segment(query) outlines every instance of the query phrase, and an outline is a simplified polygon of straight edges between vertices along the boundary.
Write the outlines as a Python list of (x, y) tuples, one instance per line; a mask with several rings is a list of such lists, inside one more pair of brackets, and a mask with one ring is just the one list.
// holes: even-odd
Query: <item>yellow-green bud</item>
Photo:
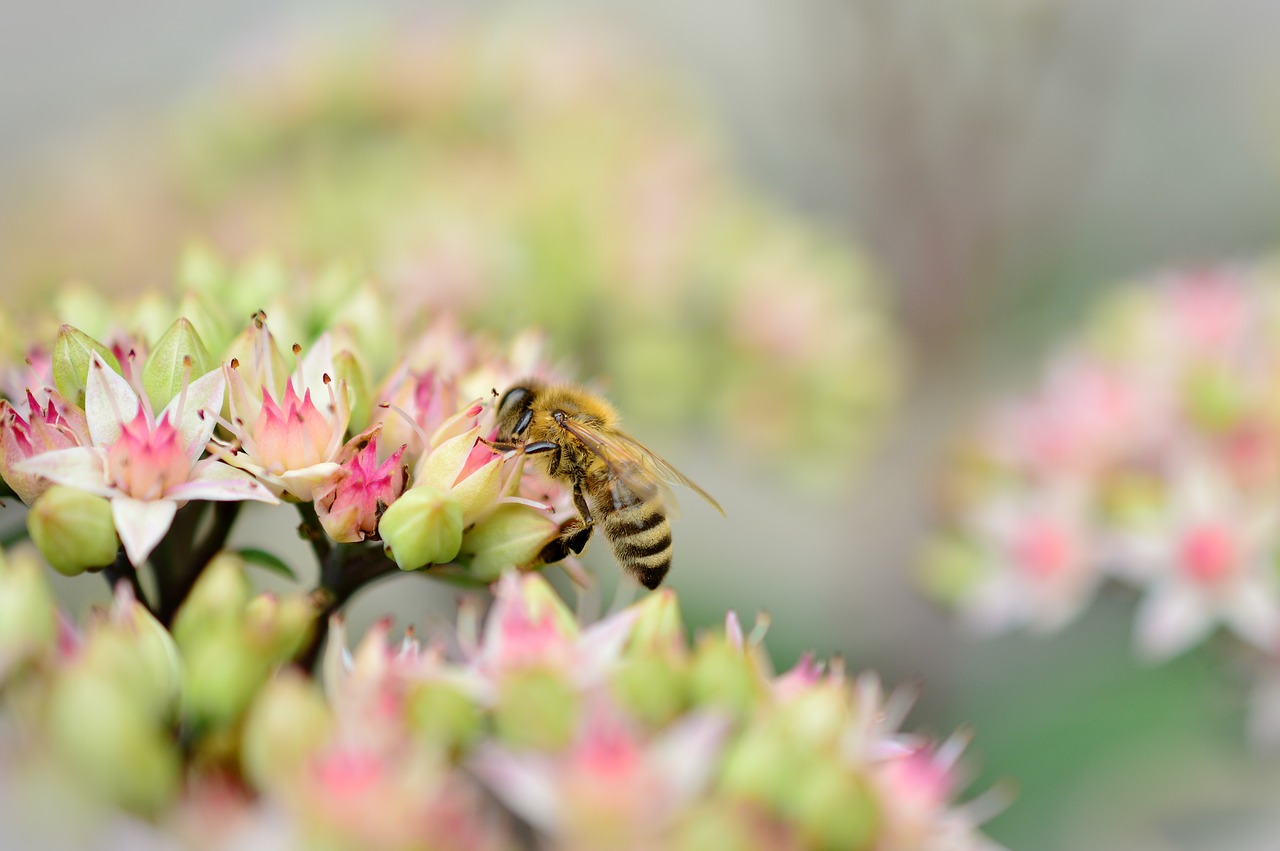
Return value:
[(11, 553), (7, 560), (0, 555), (0, 683), (4, 678), (11, 666), (52, 644), (57, 630), (55, 603), (42, 575), (42, 569), (33, 553), (28, 550)]
[(737, 717), (742, 717), (757, 703), (763, 686), (753, 662), (743, 650), (733, 647), (724, 637), (708, 637), (701, 642), (694, 657), (690, 680), (693, 703), (700, 707), (717, 707), (728, 711)]
[(452, 495), (429, 486), (417, 486), (406, 491), (386, 510), (379, 523), (378, 530), (386, 552), (402, 570), (415, 570), (428, 565), (448, 563), (458, 555), (462, 543), (463, 515), (462, 507)]
[(205, 374), (217, 366), (191, 322), (184, 317), (179, 317), (161, 336), (147, 357), (142, 373), (143, 386), (154, 410), (159, 412), (180, 392), (185, 382), (193, 380)]
[(637, 606), (640, 611), (627, 646), (630, 652), (683, 654), (686, 647), (686, 636), (676, 594), (669, 588), (660, 588), (643, 599)]
[(351, 432), (358, 433), (366, 429), (369, 424), (373, 395), (370, 389), (368, 375), (359, 360), (349, 349), (341, 349), (334, 356), (334, 378), (339, 382), (345, 382), (350, 406), (350, 418), (348, 427)]
[(686, 708), (688, 700), (686, 672), (678, 659), (667, 655), (649, 654), (634, 654), (619, 664), (612, 677), (611, 688), (616, 701), (633, 716), (654, 727), (665, 725)]
[(762, 723), (747, 731), (730, 750), (721, 767), (720, 786), (727, 792), (768, 806), (776, 810), (785, 811), (799, 772), (807, 770), (816, 758), (814, 754), (797, 748), (781, 734), (774, 724)]
[(184, 712), (197, 729), (221, 728), (235, 722), (245, 710), (270, 673), (272, 661), (250, 642), (242, 629), (226, 627), (200, 635), (198, 642), (182, 645), (184, 664), (183, 697)]
[(179, 791), (180, 765), (176, 748), (164, 730), (144, 712), (140, 712), (134, 695), (129, 694), (126, 686), (97, 671), (79, 665), (60, 676), (51, 693), (46, 716), (49, 736), (58, 753), (81, 780), (103, 798), (144, 815), (155, 814), (164, 808)]
[(476, 578), (485, 582), (495, 581), (506, 569), (523, 567), (532, 563), (539, 553), (558, 533), (558, 526), (545, 512), (520, 504), (507, 503), (499, 506), (464, 534), (458, 561)]
[(282, 662), (292, 658), (300, 651), (310, 637), (319, 610), (314, 599), (307, 595), (293, 594), (281, 599), (271, 594), (262, 594), (251, 600), (245, 611), (245, 625), (250, 641), (259, 648), (274, 662)]
[(834, 752), (842, 732), (846, 729), (850, 714), (850, 701), (842, 683), (825, 682), (808, 688), (794, 696), (779, 709), (779, 723), (790, 737), (816, 749), (829, 749)]
[(104, 567), (114, 562), (119, 544), (108, 499), (66, 486), (54, 485), (39, 497), (27, 515), (27, 527), (33, 542), (53, 568), (64, 575), (75, 576), (88, 569)]
[(56, 388), (63, 397), (83, 408), (88, 375), (93, 353), (97, 352), (114, 371), (120, 372), (119, 362), (109, 348), (78, 329), (68, 325), (61, 325), (55, 341), (52, 362), (52, 371)]
[(795, 785), (791, 811), (812, 847), (822, 849), (844, 849), (868, 847), (878, 828), (879, 812), (875, 798), (867, 782), (851, 772), (836, 759), (817, 760), (806, 772), (790, 775)]
[(501, 682), (494, 717), (497, 737), (505, 744), (516, 749), (528, 748), (550, 750), (563, 747), (571, 741), (580, 713), (578, 692), (563, 678), (552, 671), (538, 668), (530, 668), (509, 673)]
[(259, 789), (285, 784), (306, 764), (309, 758), (326, 745), (332, 733), (333, 723), (329, 709), (322, 695), (312, 682), (293, 668), (282, 671), (265, 686), (255, 699), (246, 719), (241, 752), (242, 765), (249, 779)]
[(457, 687), (443, 682), (421, 682), (413, 687), (407, 698), (407, 719), (410, 729), (425, 743), (455, 753), (465, 751), (478, 740), (483, 731), (481, 712), (477, 705)]
[(743, 817), (742, 812), (729, 801), (714, 801), (708, 804), (697, 807), (683, 817), (676, 828), (672, 848), (676, 851), (701, 851), (712, 848), (722, 851), (758, 851), (761, 847), (760, 837), (751, 820)]
[(224, 628), (238, 628), (251, 595), (251, 586), (240, 557), (228, 553), (220, 553), (205, 568), (186, 600), (178, 611), (173, 624), (173, 634), (180, 648), (185, 651), (188, 646), (197, 642), (202, 634)]

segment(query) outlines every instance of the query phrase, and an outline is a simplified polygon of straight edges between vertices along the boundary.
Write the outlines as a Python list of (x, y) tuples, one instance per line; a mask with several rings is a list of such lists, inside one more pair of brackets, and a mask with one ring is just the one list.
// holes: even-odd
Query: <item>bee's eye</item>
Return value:
[(533, 411), (527, 408), (521, 415), (515, 426), (513, 434), (520, 435), (529, 427), (533, 417)]
[(500, 419), (507, 411), (521, 407), (530, 393), (527, 388), (517, 386), (509, 389), (501, 398), (498, 405), (497, 414)]

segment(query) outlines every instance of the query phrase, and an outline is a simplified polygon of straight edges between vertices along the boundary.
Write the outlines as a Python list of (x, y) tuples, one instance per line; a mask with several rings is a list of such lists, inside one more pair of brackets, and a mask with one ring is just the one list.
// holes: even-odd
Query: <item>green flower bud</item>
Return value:
[(83, 332), (69, 325), (62, 325), (58, 332), (53, 349), (52, 369), (55, 386), (62, 396), (83, 409), (85, 402), (85, 390), (93, 351), (97, 352), (114, 371), (120, 373), (120, 365), (113, 353), (104, 345)]
[(57, 627), (55, 606), (52, 594), (42, 575), (42, 569), (33, 553), (28, 550), (11, 553), (7, 560), (0, 554), (0, 683), (14, 666), (52, 644), (55, 638)]
[(181, 675), (181, 664), (176, 648), (161, 626), (135, 602), (129, 610), (97, 624), (86, 636), (79, 659), (79, 667), (115, 682), (129, 695), (136, 710), (153, 719), (166, 718), (171, 714), (178, 692)]
[(499, 495), (502, 465), (495, 460), (485, 464), (458, 481), (479, 435), (479, 427), (475, 428), (444, 441), (423, 457), (415, 473), (415, 481), (449, 493), (457, 499), (462, 507), (464, 528), (470, 526), (494, 508)]
[(428, 565), (448, 563), (458, 555), (462, 543), (463, 513), (461, 505), (452, 495), (429, 486), (418, 486), (405, 491), (384, 513), (379, 523), (378, 530), (386, 552), (402, 570), (415, 570)]
[(161, 411), (181, 390), (184, 383), (204, 375), (217, 366), (191, 322), (184, 317), (179, 317), (159, 339), (147, 357), (142, 373), (143, 385), (154, 411)]
[(346, 384), (351, 413), (348, 427), (351, 432), (357, 433), (366, 429), (369, 424), (373, 395), (370, 389), (368, 375), (358, 358), (348, 349), (341, 349), (334, 356), (335, 379)]
[(467, 531), (463, 538), (458, 560), (476, 578), (485, 582), (496, 581), (505, 569), (528, 566), (558, 533), (558, 526), (545, 512), (522, 504), (502, 504)]
[(758, 851), (762, 847), (756, 825), (744, 815), (742, 809), (722, 801), (716, 801), (710, 804), (697, 807), (683, 818), (676, 830), (672, 846), (675, 851), (701, 851), (713, 847), (719, 851)]
[(240, 557), (227, 553), (220, 553), (207, 566), (177, 613), (173, 625), (173, 635), (182, 651), (198, 642), (203, 634), (220, 629), (233, 628), (238, 629), (251, 594), (251, 586)]
[(780, 733), (776, 725), (766, 723), (757, 725), (745, 733), (728, 753), (721, 767), (720, 785), (726, 792), (763, 804), (776, 811), (785, 812), (797, 777), (810, 768), (816, 757), (813, 753), (798, 748)]
[(82, 781), (99, 796), (140, 814), (153, 815), (163, 810), (177, 794), (180, 784), (180, 763), (176, 748), (164, 729), (139, 710), (136, 699), (124, 685), (93, 669), (78, 665), (60, 678), (51, 692), (46, 715), (49, 738), (59, 755)]
[(632, 715), (654, 728), (662, 726), (671, 721), (686, 708), (688, 701), (687, 673), (679, 661), (668, 656), (653, 654), (634, 654), (619, 664), (612, 676), (611, 687), (615, 700)]
[(646, 596), (637, 606), (640, 613), (630, 636), (628, 648), (631, 653), (684, 654), (686, 646), (686, 636), (676, 594), (669, 588), (661, 588)]
[(738, 717), (743, 717), (754, 707), (760, 696), (763, 687), (754, 663), (744, 651), (734, 647), (722, 636), (709, 637), (700, 643), (694, 658), (690, 681), (693, 703), (700, 707), (712, 706), (723, 709)]
[(251, 600), (245, 611), (245, 628), (250, 641), (259, 648), (275, 663), (284, 662), (294, 657), (310, 638), (319, 609), (311, 597), (298, 594), (291, 595), (281, 599), (272, 594), (262, 594)]
[(505, 744), (516, 749), (526, 748), (552, 750), (566, 746), (572, 739), (580, 711), (579, 695), (572, 685), (552, 671), (536, 668), (530, 668), (509, 673), (500, 684), (497, 704), (494, 710), (494, 719), (497, 737)]
[(456, 753), (465, 751), (477, 741), (483, 732), (482, 717), (478, 706), (456, 686), (442, 682), (423, 682), (414, 686), (407, 697), (408, 727), (425, 743)]
[(183, 705), (184, 712), (194, 726), (202, 730), (221, 728), (232, 724), (241, 716), (270, 674), (272, 663), (248, 638), (243, 630), (225, 627), (201, 634), (198, 641), (182, 646), (184, 660)]
[(54, 485), (39, 497), (27, 515), (27, 527), (33, 542), (53, 568), (64, 575), (75, 576), (88, 569), (105, 567), (114, 561), (119, 546), (110, 504), (107, 499), (68, 486)]
[(254, 701), (245, 721), (241, 752), (241, 759), (246, 775), (258, 789), (284, 785), (308, 762), (309, 758), (326, 745), (332, 734), (333, 722), (328, 706), (316, 686), (296, 669), (285, 669), (265, 685)]
[(204, 296), (196, 292), (187, 292), (182, 297), (178, 306), (178, 314), (188, 319), (201, 340), (210, 352), (222, 352), (232, 339), (232, 331), (223, 315), (210, 306), (209, 300)]
[(878, 829), (879, 813), (877, 802), (866, 780), (852, 773), (834, 758), (817, 761), (803, 773), (791, 775), (795, 792), (791, 811), (812, 847), (820, 849), (868, 848)]

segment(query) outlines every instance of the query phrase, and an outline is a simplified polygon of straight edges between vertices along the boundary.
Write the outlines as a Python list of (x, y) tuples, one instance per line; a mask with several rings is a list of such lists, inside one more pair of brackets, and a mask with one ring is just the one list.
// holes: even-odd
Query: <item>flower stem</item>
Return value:
[(113, 591), (119, 582), (130, 582), (135, 597), (150, 613), (155, 614), (155, 608), (147, 598), (141, 585), (137, 571), (130, 562), (125, 552), (122, 548), (118, 553), (114, 562), (103, 569), (102, 574)]
[(383, 553), (380, 545), (340, 545), (332, 548), (330, 556), (322, 566), (322, 580), (320, 590), (326, 594), (326, 603), (318, 615), (311, 640), (296, 659), (305, 670), (314, 670), (320, 651), (328, 632), (330, 617), (349, 601), (359, 590), (383, 577), (400, 573), (398, 566)]
[(176, 552), (188, 552), (188, 557), (173, 560), (164, 570), (156, 569), (159, 594), (157, 617), (165, 626), (170, 626), (177, 612), (207, 565), (224, 547), (240, 511), (241, 502), (213, 502), (213, 517), (211, 526), (197, 545), (191, 545), (202, 512), (193, 513), (188, 521), (179, 531), (184, 537), (185, 546)]

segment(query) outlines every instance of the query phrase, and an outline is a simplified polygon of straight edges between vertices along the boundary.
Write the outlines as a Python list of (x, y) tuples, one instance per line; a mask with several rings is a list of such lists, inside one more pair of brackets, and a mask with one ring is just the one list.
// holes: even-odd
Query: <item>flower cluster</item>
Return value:
[[(841, 475), (832, 457), (855, 458), (875, 436), (896, 393), (898, 357), (875, 275), (866, 260), (745, 188), (730, 172), (703, 115), (635, 51), (602, 33), (575, 26), (455, 26), (399, 21), (395, 32), (358, 43), (300, 39), (272, 45), (238, 65), (217, 96), (184, 113), (158, 141), (155, 128), (114, 157), (98, 144), (79, 169), (64, 169), (67, 185), (22, 202), (21, 215), (0, 231), (1, 274), (12, 280), (86, 279), (117, 290), (160, 279), (193, 233), (240, 264), (269, 249), (288, 264), (321, 265), (340, 257), (382, 283), (351, 305), (330, 285), (316, 299), (273, 311), (270, 296), (289, 297), (286, 279), (263, 264), (249, 264), (261, 299), (244, 310), (267, 309), (286, 340), (303, 340), (336, 304), (373, 315), (396, 303), (388, 322), (403, 331), (425, 312), (445, 310), (480, 326), (509, 333), (509, 316), (546, 329), (561, 352), (588, 358), (630, 414), (655, 425), (700, 422), (786, 472)], [(58, 315), (89, 332), (97, 300), (84, 294)], [(387, 356), (385, 343), (362, 339), (365, 353)], [(127, 232), (121, 232), (119, 209), (129, 209)]]
[(1032, 393), (996, 409), (959, 454), (949, 482), (949, 522), (929, 550), (925, 575), (927, 587), (980, 629), (1054, 631), (1073, 621), (1108, 581), (1139, 591), (1134, 633), (1137, 652), (1147, 660), (1162, 661), (1201, 641), (1221, 626), (1275, 667), (1280, 657), (1280, 406), (1276, 378), (1280, 363), (1280, 281), (1272, 268), (1256, 267), (1214, 269), (1175, 275), (1115, 295), (1086, 330), (1054, 357), (1045, 377)]
[[(526, 375), (549, 375), (533, 340), (520, 338), (508, 356), (497, 347), (472, 341), (444, 322), (403, 345), (407, 353), (382, 373), (372, 373), (340, 329), (292, 345), (292, 366), (259, 310), (242, 334), (227, 335), (235, 299), (213, 300), (211, 292), (190, 288), (181, 301), (197, 310), (150, 338), (122, 314), (100, 316), (105, 342), (64, 324), (49, 349), (34, 343), (25, 356), (26, 371), (6, 364), (0, 408), (0, 477), (31, 508), (27, 526), (49, 562), (69, 575), (116, 563), (117, 535), (123, 546), (123, 565), (141, 568), (151, 560), (162, 596), (174, 589), (179, 597), (160, 603), (170, 614), (204, 564), (175, 564), (171, 553), (156, 550), (171, 529), (212, 501), (310, 504), (311, 534), (322, 549), (380, 539), (387, 555), (405, 571), (447, 564), (446, 574), (484, 584), (508, 567), (527, 567), (558, 531), (556, 511), (568, 503), (551, 482), (535, 488), (543, 502), (521, 495), (523, 459), (490, 451), (481, 438), (495, 389)], [(351, 558), (379, 559), (382, 552), (368, 545)], [(210, 539), (205, 562), (220, 542)]]
[[(745, 638), (735, 619), (689, 646), (673, 592), (662, 591), (588, 626), (578, 622), (539, 574), (504, 574), (481, 629), (477, 599), (465, 600), (456, 630), (420, 642), (410, 633), (393, 643), (389, 622), (377, 623), (349, 652), (339, 615), (323, 663), (323, 689), (298, 669), (278, 665), (302, 641), (315, 613), (304, 597), (251, 596), (240, 560), (224, 554), (207, 570), (178, 614), (171, 636), (121, 582), (112, 605), (77, 629), (59, 614), (31, 555), (13, 552), (0, 562), (0, 693), (6, 710), (0, 728), (0, 803), (10, 837), (50, 847), (58, 841), (96, 847), (507, 849), (523, 847), (597, 848), (824, 848), (921, 851), (993, 849), (975, 828), (995, 801), (991, 794), (958, 806), (960, 737), (938, 745), (898, 730), (909, 702), (900, 693), (885, 697), (874, 675), (847, 676), (838, 662), (827, 669), (807, 657), (783, 675), (773, 675), (760, 647), (762, 628)], [(29, 798), (52, 792), (62, 801), (55, 819)]]

